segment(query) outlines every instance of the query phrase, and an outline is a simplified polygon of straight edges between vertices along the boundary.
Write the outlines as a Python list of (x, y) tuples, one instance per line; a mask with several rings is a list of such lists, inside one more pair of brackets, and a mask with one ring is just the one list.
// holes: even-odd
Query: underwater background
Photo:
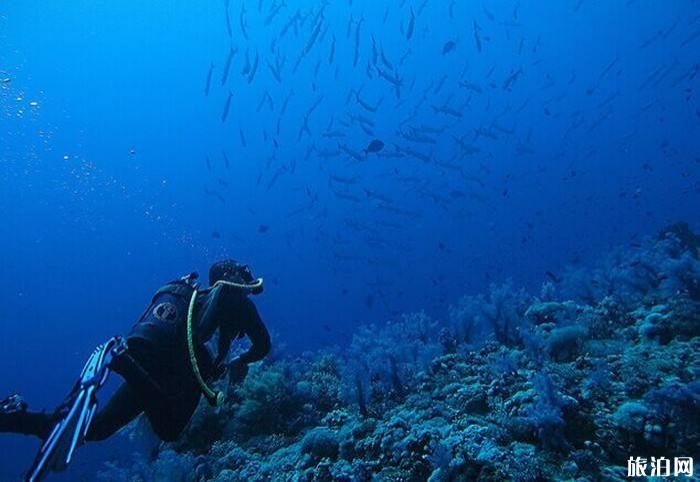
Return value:
[[(230, 402), (217, 412), (203, 405), (180, 443), (160, 447), (138, 426), (104, 443), (84, 446), (68, 471), (49, 480), (270, 480), (623, 480), (628, 456), (697, 456), (698, 452), (700, 243), (700, 138), (700, 1), (508, 1), (408, 0), (149, 2), (43, 2), (23, 0), (0, 4), (0, 303), (1, 307), (0, 397), (18, 391), (35, 407), (53, 408), (65, 395), (93, 347), (113, 335), (125, 333), (161, 284), (227, 256), (244, 261), (267, 282), (264, 295), (254, 299), (273, 335), (274, 352), (238, 387), (227, 387)], [(38, 447), (34, 439), (0, 436), (0, 480), (19, 480)]]

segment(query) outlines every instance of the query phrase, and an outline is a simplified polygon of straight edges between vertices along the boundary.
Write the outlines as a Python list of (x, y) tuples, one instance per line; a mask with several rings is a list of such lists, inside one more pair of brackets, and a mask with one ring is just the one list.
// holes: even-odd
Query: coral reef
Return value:
[(430, 319), (424, 312), (406, 316), (394, 323), (360, 328), (348, 349), (273, 360), (255, 367), (241, 386), (229, 387), (229, 402), (215, 412), (203, 405), (180, 442), (162, 446), (153, 460), (138, 458), (127, 466), (107, 465), (101, 475), (102, 480), (140, 482), (163, 480), (190, 481), (449, 481), (624, 480), (628, 457), (696, 456), (700, 440), (700, 280), (699, 238), (680, 223), (633, 249), (615, 251), (592, 269), (567, 272), (556, 284), (546, 283), (536, 297), (507, 284), (492, 287), (489, 294), (465, 297), (450, 309), (445, 323)]

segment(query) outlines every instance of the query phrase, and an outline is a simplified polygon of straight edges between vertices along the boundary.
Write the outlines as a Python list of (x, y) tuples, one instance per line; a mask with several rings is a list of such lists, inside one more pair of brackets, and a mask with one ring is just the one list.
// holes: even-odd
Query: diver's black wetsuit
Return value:
[[(201, 392), (193, 373), (188, 355), (182, 315), (174, 322), (153, 318), (148, 310), (127, 336), (128, 356), (114, 360), (111, 368), (126, 380), (96, 415), (87, 436), (87, 440), (101, 440), (106, 439), (143, 412), (147, 415), (153, 429), (162, 440), (171, 441), (176, 439), (188, 423), (200, 399)], [(241, 292), (222, 286), (200, 292), (197, 298), (195, 336), (197, 358), (203, 378), (210, 379), (220, 372), (233, 340), (247, 336), (252, 344), (251, 348), (237, 359), (242, 366), (263, 359), (269, 352), (271, 347), (269, 334), (253, 302)], [(21, 411), (0, 416), (0, 432), (10, 432), (47, 437), (56, 420), (60, 409), (53, 413)], [(217, 357), (214, 361), (205, 345), (219, 328)], [(135, 374), (133, 360), (139, 368)], [(153, 303), (148, 309), (155, 312)]]

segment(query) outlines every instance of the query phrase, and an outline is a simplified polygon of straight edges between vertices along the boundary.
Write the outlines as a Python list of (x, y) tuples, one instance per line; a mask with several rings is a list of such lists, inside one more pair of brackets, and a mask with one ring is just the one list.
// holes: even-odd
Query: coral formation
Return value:
[(513, 288), (512, 283), (492, 287), (488, 295), (465, 297), (449, 310), (449, 318), (444, 324), (418, 312), (388, 325), (361, 327), (348, 349), (279, 359), (255, 367), (241, 386), (229, 387), (229, 402), (215, 413), (203, 405), (180, 442), (162, 446), (154, 460), (138, 459), (129, 466), (106, 465), (103, 480), (138, 482), (161, 480), (202, 481), (448, 481), (623, 480), (629, 456), (692, 456), (700, 444), (700, 280), (699, 239), (684, 225), (676, 225), (632, 250), (617, 250), (590, 270), (570, 271), (555, 284), (547, 283), (537, 297)]

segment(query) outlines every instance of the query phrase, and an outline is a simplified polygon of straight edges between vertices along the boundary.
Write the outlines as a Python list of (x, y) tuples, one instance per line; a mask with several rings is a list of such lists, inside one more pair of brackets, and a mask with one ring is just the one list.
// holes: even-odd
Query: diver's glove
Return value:
[(248, 364), (239, 358), (235, 358), (228, 366), (229, 372), (229, 381), (231, 385), (239, 384), (239, 383), (243, 382), (248, 372)]

